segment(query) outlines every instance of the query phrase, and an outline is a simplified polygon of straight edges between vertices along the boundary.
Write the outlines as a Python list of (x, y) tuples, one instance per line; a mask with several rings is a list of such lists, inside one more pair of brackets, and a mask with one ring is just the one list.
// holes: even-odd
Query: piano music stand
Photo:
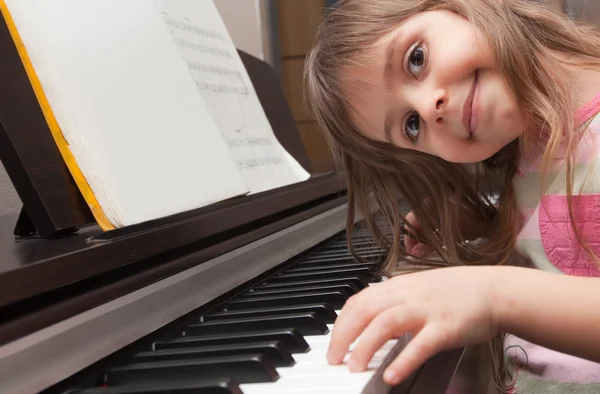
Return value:
[(0, 99), (0, 158), (23, 204), (22, 210), (13, 233), (19, 237), (36, 235), (47, 237), (69, 234), (78, 228), (95, 223), (92, 214), (70, 174), (54, 141), (44, 116), (3, 16), (0, 15)]
[[(97, 223), (73, 179), (55, 143), (4, 19), (0, 14), (0, 121), (0, 158), (23, 204), (14, 232), (17, 237), (32, 237), (53, 238), (68, 235), (83, 227)], [(272, 69), (265, 63), (243, 52), (239, 51), (268, 119), (279, 141), (307, 172), (311, 172), (309, 161), (285, 98)]]

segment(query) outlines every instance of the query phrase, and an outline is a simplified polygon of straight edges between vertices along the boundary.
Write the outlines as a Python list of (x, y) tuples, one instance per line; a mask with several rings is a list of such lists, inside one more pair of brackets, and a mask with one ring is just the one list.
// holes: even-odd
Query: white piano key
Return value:
[[(294, 366), (277, 368), (278, 373), (282, 376), (289, 375), (294, 375), (307, 374), (311, 375), (327, 373), (346, 374), (351, 373), (347, 365), (350, 355), (350, 353), (346, 356), (342, 364), (338, 365), (329, 365), (326, 360), (325, 356), (325, 352), (319, 352), (312, 354), (308, 353), (302, 357), (293, 357), (297, 360)], [(375, 369), (382, 363), (385, 357), (393, 347), (397, 341), (390, 341), (374, 354), (369, 364), (368, 368)]]
[(308, 336), (304, 337), (311, 348), (308, 352), (293, 355), (296, 362), (293, 366), (277, 368), (280, 378), (274, 383), (241, 384), (240, 388), (244, 394), (308, 393), (313, 394), (359, 394), (381, 364), (388, 353), (397, 341), (391, 340), (387, 342), (376, 352), (368, 366), (367, 370), (362, 372), (351, 372), (348, 367), (347, 362), (356, 342), (350, 346), (349, 351), (342, 364), (338, 365), (329, 365), (326, 359), (326, 355), (331, 336), (331, 332), (325, 335)]
[[(331, 338), (334, 324), (328, 324), (329, 332), (324, 335), (306, 336), (305, 338), (310, 347), (309, 352), (292, 355), (297, 362), (292, 366), (276, 368), (280, 376), (277, 382), (245, 384), (239, 385), (244, 394), (274, 394), (287, 393), (294, 394), (298, 393), (323, 394), (359, 394), (397, 341), (394, 340), (387, 341), (373, 357), (366, 371), (354, 373), (349, 370), (347, 362), (351, 353), (360, 337), (350, 346), (349, 351), (342, 364), (338, 365), (329, 365), (326, 359), (326, 355)], [(335, 310), (336, 314), (340, 314), (341, 310)]]
[(241, 384), (240, 388), (244, 394), (292, 394), (299, 393), (322, 394), (336, 393), (345, 394), (359, 394), (370, 378), (371, 375), (367, 376), (363, 374), (357, 374), (340, 380), (331, 375), (315, 376), (309, 378), (303, 377), (295, 377), (291, 376), (281, 377), (278, 381), (271, 383)]

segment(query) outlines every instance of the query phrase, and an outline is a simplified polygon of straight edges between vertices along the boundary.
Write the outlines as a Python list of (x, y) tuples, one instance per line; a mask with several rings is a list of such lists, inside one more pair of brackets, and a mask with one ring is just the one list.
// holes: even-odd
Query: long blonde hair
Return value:
[[(513, 184), (520, 160), (533, 154), (531, 147), (543, 143), (542, 168), (547, 170), (559, 147), (566, 147), (567, 201), (570, 209), (573, 190), (574, 159), (579, 130), (575, 119), (572, 87), (559, 73), (559, 61), (546, 50), (586, 57), (597, 63), (600, 58), (600, 38), (593, 28), (579, 25), (546, 5), (524, 0), (342, 0), (326, 16), (320, 27), (315, 45), (306, 59), (305, 78), (306, 99), (314, 119), (323, 132), (337, 164), (346, 175), (350, 208), (346, 229), (352, 232), (357, 212), (363, 214), (375, 238), (390, 251), (383, 269), (388, 274), (464, 264), (477, 265), (508, 264), (514, 255), (516, 237), (521, 225)], [(493, 50), (506, 84), (529, 123), (527, 132), (489, 159), (476, 165), (449, 163), (440, 158), (369, 139), (351, 122), (353, 109), (343, 91), (348, 83), (344, 70), (367, 61), (366, 50), (412, 15), (429, 10), (448, 10), (464, 17), (484, 33)], [(418, 219), (420, 227), (419, 240), (434, 247), (436, 258), (408, 256), (402, 242), (404, 228), (416, 232), (404, 219), (405, 211), (406, 204)], [(466, 243), (468, 237), (458, 224), (467, 216), (491, 229), (485, 243)], [(373, 203), (392, 231), (387, 234), (372, 214)], [(502, 385), (506, 379), (503, 363), (497, 359), (496, 383)], [(595, 256), (590, 248), (582, 242), (578, 228), (574, 226), (577, 238), (588, 255)], [(500, 335), (493, 344), (499, 358), (502, 351)], [(493, 189), (499, 193), (498, 201), (490, 201), (489, 194)]]

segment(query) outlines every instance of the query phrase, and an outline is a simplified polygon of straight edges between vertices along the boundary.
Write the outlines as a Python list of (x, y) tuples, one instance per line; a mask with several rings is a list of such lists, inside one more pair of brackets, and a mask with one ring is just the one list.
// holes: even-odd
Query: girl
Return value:
[[(404, 272), (351, 298), (341, 312), (332, 335), (328, 358), (331, 364), (341, 363), (351, 343), (361, 336), (348, 362), (351, 371), (363, 370), (376, 350), (388, 339), (410, 332), (415, 337), (384, 373), (389, 384), (400, 382), (438, 351), (490, 341), (497, 357), (495, 381), (498, 385), (516, 386), (518, 392), (600, 392), (600, 278), (600, 205), (600, 178), (598, 158), (600, 119), (600, 39), (594, 30), (582, 26), (532, 0), (342, 0), (324, 21), (306, 64), (307, 97), (315, 117), (347, 177), (350, 206), (347, 231), (351, 231), (356, 209), (365, 215), (374, 235), (391, 250), (385, 268), (389, 276)], [(390, 238), (369, 213), (373, 201), (393, 231)], [(404, 219), (400, 201), (407, 201), (412, 211)], [(516, 379), (506, 377), (508, 366), (517, 366)], [(401, 232), (408, 234), (402, 243)]]

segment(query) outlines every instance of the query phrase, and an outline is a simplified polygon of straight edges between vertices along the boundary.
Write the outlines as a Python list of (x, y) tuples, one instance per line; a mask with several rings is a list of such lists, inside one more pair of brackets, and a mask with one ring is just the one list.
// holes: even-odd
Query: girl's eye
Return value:
[(408, 117), (404, 129), (406, 130), (404, 131), (405, 135), (413, 144), (416, 143), (420, 132), (420, 126), (421, 120), (420, 116), (416, 113), (415, 113)]
[(416, 78), (419, 76), (422, 70), (421, 69), (425, 62), (425, 54), (423, 48), (418, 46), (413, 49), (408, 58), (407, 66), (410, 73)]

